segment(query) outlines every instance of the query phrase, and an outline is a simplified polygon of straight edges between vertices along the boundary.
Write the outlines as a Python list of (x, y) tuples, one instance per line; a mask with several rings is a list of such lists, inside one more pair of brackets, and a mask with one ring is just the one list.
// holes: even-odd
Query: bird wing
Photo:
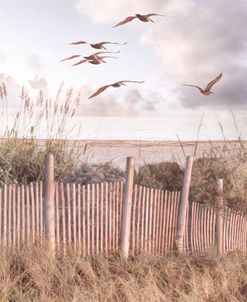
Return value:
[(145, 17), (157, 16), (161, 16), (165, 17), (165, 15), (163, 15), (155, 13), (151, 13), (144, 16), (147, 16)]
[(74, 55), (70, 57), (68, 57), (60, 61), (61, 62), (75, 58), (82, 56), (80, 55)]
[(97, 91), (90, 96), (89, 99), (94, 97), (98, 95), (104, 91), (109, 87), (112, 85), (106, 85), (101, 87), (100, 87)]
[(196, 88), (200, 90), (200, 92), (203, 92), (203, 89), (201, 87), (194, 85), (186, 84), (182, 84), (185, 86), (195, 87)]
[(88, 42), (84, 41), (80, 40), (82, 41), (77, 41), (69, 43), (69, 45), (74, 45), (85, 44)]
[(99, 42), (101, 43), (97, 43), (93, 45), (99, 45), (110, 44), (121, 45), (125, 45), (128, 43), (126, 42), (122, 43), (112, 42)]
[(88, 61), (87, 59), (84, 59), (72, 65), (73, 66), (79, 65)]
[(137, 81), (127, 80), (123, 80), (118, 82), (119, 83), (129, 82), (134, 83), (144, 83), (144, 81)]
[(128, 17), (124, 20), (120, 22), (113, 26), (114, 29), (115, 27), (123, 25), (129, 22), (130, 22), (136, 18), (138, 17), (135, 16), (130, 16)]
[(108, 58), (118, 58), (120, 57), (110, 56), (102, 56), (100, 57), (99, 58), (99, 59)]
[(211, 91), (210, 90), (214, 84), (215, 84), (221, 79), (222, 75), (222, 73), (220, 73), (215, 79), (208, 83), (208, 84), (205, 90), (207, 91)]
[(97, 56), (101, 54), (105, 54), (114, 53), (120, 53), (120, 51), (113, 52), (103, 51), (101, 52), (97, 52), (91, 55), (96, 56)]
[(85, 59), (90, 60), (96, 59), (99, 58), (99, 55), (102, 54), (117, 53), (121, 52), (119, 51), (115, 52), (97, 52), (92, 54), (88, 56), (84, 56)]

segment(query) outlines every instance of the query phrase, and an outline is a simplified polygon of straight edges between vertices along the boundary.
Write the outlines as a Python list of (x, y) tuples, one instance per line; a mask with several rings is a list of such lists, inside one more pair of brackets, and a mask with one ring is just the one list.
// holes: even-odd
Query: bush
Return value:
[(214, 158), (199, 158), (194, 161), (190, 194), (190, 200), (215, 205), (217, 204), (217, 179), (222, 177), (224, 184), (224, 201), (226, 205), (238, 211), (242, 211), (247, 212), (247, 157), (242, 153)]
[(177, 163), (173, 162), (163, 162), (155, 164), (147, 164), (141, 167), (138, 174), (136, 176), (136, 182), (141, 185), (167, 190), (180, 190), (182, 185), (183, 172), (181, 168)]
[(124, 179), (124, 171), (121, 170), (113, 166), (111, 162), (106, 162), (108, 163), (100, 164), (94, 164), (90, 165), (86, 163), (83, 163), (80, 168), (75, 171), (72, 176), (66, 179), (66, 181), (80, 183), (84, 184), (91, 183), (99, 182), (108, 181), (112, 182), (122, 180)]

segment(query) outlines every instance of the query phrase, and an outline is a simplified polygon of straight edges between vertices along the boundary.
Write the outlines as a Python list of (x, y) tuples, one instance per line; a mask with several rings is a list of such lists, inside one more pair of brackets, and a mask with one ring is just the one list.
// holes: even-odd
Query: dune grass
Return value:
[(118, 256), (83, 258), (77, 255), (71, 255), (61, 258), (55, 258), (51, 257), (47, 248), (43, 247), (34, 247), (28, 250), (20, 252), (1, 252), (0, 257), (0, 301), (110, 301), (167, 301), (207, 302), (216, 301), (247, 301), (247, 259), (237, 255), (224, 258), (220, 258), (215, 255), (178, 257), (171, 254), (165, 257), (151, 256), (141, 256), (134, 258), (130, 258), (128, 262), (123, 262)]
[[(43, 167), (44, 157), (47, 152), (53, 153), (56, 160), (56, 176), (58, 180), (63, 179), (71, 175), (77, 165), (83, 151), (77, 147), (77, 141), (69, 144), (68, 140), (72, 132), (79, 136), (81, 129), (74, 122), (74, 115), (80, 103), (80, 94), (75, 92), (72, 88), (65, 90), (62, 83), (56, 96), (52, 99), (41, 92), (35, 98), (31, 98), (28, 91), (23, 87), (20, 93), (20, 107), (14, 112), (6, 111), (8, 100), (8, 95), (7, 88), (3, 85), (0, 93), (0, 97), (3, 101), (0, 113), (3, 122), (0, 131), (0, 184), (14, 183), (21, 184), (43, 179), (44, 175)], [(46, 138), (41, 141), (42, 136)]]

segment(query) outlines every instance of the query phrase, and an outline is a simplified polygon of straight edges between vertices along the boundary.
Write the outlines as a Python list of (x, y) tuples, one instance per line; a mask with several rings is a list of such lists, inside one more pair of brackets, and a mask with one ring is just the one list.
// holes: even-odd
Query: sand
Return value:
[[(196, 149), (196, 157), (200, 156), (208, 152), (213, 145), (214, 150), (225, 150), (226, 154), (228, 149), (233, 151), (239, 149), (239, 141), (215, 141), (211, 142), (207, 141), (199, 141), (201, 142), (190, 141), (182, 142), (182, 147), (180, 142), (176, 141), (112, 141), (102, 140), (100, 141), (78, 141), (74, 147), (84, 149), (86, 145), (85, 153), (81, 160), (85, 160), (90, 163), (97, 163), (112, 162), (114, 165), (123, 169), (125, 167), (126, 157), (131, 156), (135, 157), (137, 166), (146, 163), (151, 163), (175, 160), (183, 166), (187, 155), (194, 155)], [(241, 143), (246, 144), (246, 141)], [(71, 144), (75, 144), (71, 142)]]

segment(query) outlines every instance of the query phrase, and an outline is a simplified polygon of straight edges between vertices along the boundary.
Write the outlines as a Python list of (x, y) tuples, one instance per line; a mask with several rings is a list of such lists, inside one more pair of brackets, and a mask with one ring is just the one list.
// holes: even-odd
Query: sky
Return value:
[[(81, 93), (81, 104), (76, 113), (75, 120), (83, 125), (83, 137), (121, 139), (176, 139), (177, 134), (183, 139), (196, 139), (201, 117), (204, 116), (201, 139), (218, 139), (222, 138), (218, 123), (218, 119), (223, 125), (226, 133), (231, 139), (236, 135), (230, 110), (234, 111), (243, 139), (247, 136), (246, 126), (247, 64), (247, 33), (246, 29), (247, 11), (247, 0), (123, 0), (119, 1), (111, 0), (41, 0), (0, 0), (1, 7), (0, 14), (1, 39), (0, 46), (0, 83), (5, 81), (9, 94), (9, 108), (15, 110), (18, 106), (18, 95), (23, 84), (34, 93), (42, 89), (47, 95), (54, 96), (61, 82), (64, 81), (66, 86), (72, 86)], [(72, 67), (70, 61), (60, 63), (61, 59), (76, 54), (88, 55), (95, 51), (87, 45), (72, 46), (67, 43), (78, 40), (83, 40), (94, 43), (102, 41), (127, 42), (126, 46), (108, 45), (108, 51), (120, 51), (117, 59), (109, 59), (106, 64), (95, 65), (88, 64)], [(96, 98), (89, 101), (88, 97), (101, 86), (115, 82), (122, 79), (146, 81), (142, 84), (132, 84), (119, 88), (110, 88)], [(154, 23), (144, 23), (136, 20), (114, 29), (113, 25), (131, 15), (138, 14), (154, 13), (165, 14), (165, 17), (153, 17)], [(184, 83), (204, 86), (222, 71), (224, 77), (213, 87), (214, 95), (202, 96), (196, 88), (183, 86)]]

